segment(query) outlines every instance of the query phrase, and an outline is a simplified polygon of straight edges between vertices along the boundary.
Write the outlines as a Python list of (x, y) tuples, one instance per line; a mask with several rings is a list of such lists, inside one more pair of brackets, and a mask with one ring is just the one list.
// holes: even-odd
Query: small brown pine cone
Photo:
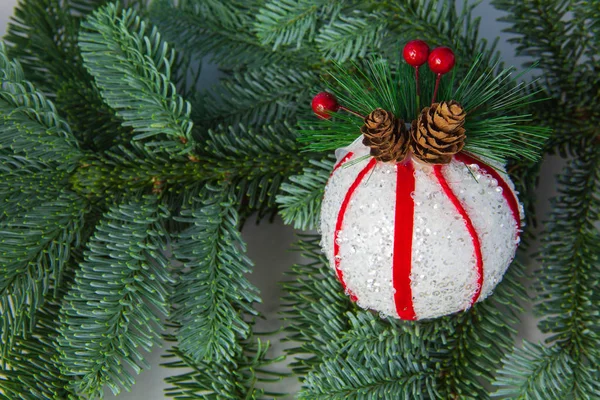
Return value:
[(360, 130), (363, 135), (363, 144), (371, 148), (370, 154), (379, 161), (385, 162), (402, 160), (406, 155), (408, 148), (409, 136), (403, 121), (395, 117), (392, 112), (377, 108), (366, 117), (363, 125)]
[(445, 164), (450, 162), (453, 155), (461, 151), (464, 146), (465, 134), (464, 124), (466, 113), (460, 104), (454, 101), (435, 103), (428, 107), (424, 108), (417, 120), (413, 121), (410, 133), (411, 137), (411, 142), (410, 147), (415, 157), (424, 162), (435, 164)]

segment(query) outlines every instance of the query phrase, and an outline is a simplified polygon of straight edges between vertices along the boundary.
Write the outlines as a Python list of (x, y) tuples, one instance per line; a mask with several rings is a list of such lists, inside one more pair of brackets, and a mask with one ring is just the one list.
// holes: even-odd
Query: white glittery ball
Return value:
[(412, 320), (438, 317), (466, 309), (490, 295), (512, 261), (519, 242), (520, 221), (523, 215), (522, 206), (518, 203), (513, 184), (500, 166), (487, 164), (465, 154), (456, 155), (449, 164), (437, 166), (427, 165), (411, 160), (398, 164), (377, 162), (371, 157), (355, 162), (370, 152), (358, 139), (351, 146), (337, 151), (338, 160), (325, 189), (321, 212), (322, 248), (347, 293), (359, 306), (377, 311), (383, 315)]

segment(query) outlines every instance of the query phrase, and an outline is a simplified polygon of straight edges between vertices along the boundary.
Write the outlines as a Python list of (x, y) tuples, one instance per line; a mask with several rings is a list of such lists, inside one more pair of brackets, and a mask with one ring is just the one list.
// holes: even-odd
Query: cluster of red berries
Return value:
[[(440, 79), (442, 75), (447, 73), (455, 66), (455, 56), (453, 52), (450, 48), (443, 46), (435, 48), (431, 52), (427, 43), (421, 40), (412, 40), (407, 43), (403, 50), (403, 57), (407, 63), (415, 68), (415, 77), (417, 85), (417, 95), (419, 95), (419, 87), (418, 68), (427, 62), (430, 68), (437, 76), (436, 85), (432, 101), (433, 102), (437, 93)], [(312, 99), (312, 108), (314, 112), (319, 118), (326, 119), (331, 118), (331, 113), (339, 111), (341, 109), (348, 111), (358, 116), (358, 114), (339, 105), (335, 96), (327, 92), (320, 92)]]
[(403, 50), (403, 57), (408, 64), (416, 68), (419, 67), (427, 62), (431, 70), (435, 73), (440, 75), (448, 73), (455, 66), (455, 57), (453, 51), (449, 48), (444, 46), (436, 48), (430, 52), (428, 44), (421, 40), (412, 40), (406, 44)]

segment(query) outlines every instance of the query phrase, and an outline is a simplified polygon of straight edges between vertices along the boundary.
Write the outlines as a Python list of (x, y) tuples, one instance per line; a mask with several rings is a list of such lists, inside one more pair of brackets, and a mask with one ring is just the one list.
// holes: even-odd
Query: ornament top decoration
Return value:
[[(514, 112), (534, 100), (535, 93), (510, 78), (511, 69), (495, 73), (497, 65), (488, 65), (489, 59), (479, 56), (460, 81), (456, 76), (454, 52), (447, 47), (430, 48), (424, 41), (414, 40), (405, 45), (403, 56), (406, 62), (393, 66), (382, 60), (370, 62), (365, 69), (355, 64), (351, 71), (338, 66), (332, 77), (329, 92), (319, 93), (313, 100), (313, 109), (321, 119), (302, 132), (309, 150), (336, 150), (337, 161), (325, 188), (321, 209), (322, 248), (345, 291), (359, 306), (390, 316), (408, 320), (433, 318), (464, 310), (490, 295), (512, 261), (518, 244), (523, 214), (515, 188), (502, 166), (508, 158), (536, 159), (549, 131), (529, 125), (529, 117)], [(421, 93), (431, 95), (431, 104), (422, 104)], [(426, 63), (430, 68), (419, 76), (419, 68)]]

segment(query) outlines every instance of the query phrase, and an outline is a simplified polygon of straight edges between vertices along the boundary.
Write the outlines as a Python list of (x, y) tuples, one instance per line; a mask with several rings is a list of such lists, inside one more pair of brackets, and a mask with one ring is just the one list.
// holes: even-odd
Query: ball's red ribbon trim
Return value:
[(343, 164), (351, 158), (354, 154), (353, 152), (349, 152), (342, 158), (340, 162), (335, 165), (329, 177), (330, 178)]
[[(352, 196), (368, 172), (374, 168), (377, 162), (373, 157), (370, 162), (361, 170), (347, 192), (343, 201), (337, 218), (336, 227), (334, 233), (334, 264), (338, 278), (344, 290), (347, 290), (342, 271), (340, 268), (340, 263), (341, 259), (339, 255), (339, 245), (337, 241), (338, 235), (342, 228), (345, 215), (347, 208)], [(352, 301), (357, 301), (357, 297), (348, 290), (348, 292)]]
[(410, 274), (412, 267), (412, 244), (414, 220), (414, 201), (412, 197), (415, 187), (415, 183), (414, 168), (412, 162), (408, 161), (407, 163), (396, 163), (397, 175), (394, 238), (393, 261), (392, 273), (393, 277), (393, 284), (395, 291), (394, 298), (397, 315), (402, 319), (407, 320), (415, 320), (416, 316), (413, 305)]
[(455, 154), (455, 159), (466, 164), (475, 164), (487, 174), (493, 177), (498, 183), (498, 184), (502, 189), (502, 193), (510, 209), (516, 224), (517, 231), (515, 237), (519, 236), (521, 228), (521, 220), (520, 218), (518, 202), (513, 192), (508, 184), (494, 168), (477, 159), (470, 156), (464, 153)]
[(471, 299), (471, 305), (473, 305), (479, 298), (484, 279), (483, 263), (480, 240), (472, 222), (468, 214), (450, 187), (442, 172), (442, 165), (433, 165), (434, 173), (444, 192), (453, 204), (463, 219), (472, 240), (476, 259), (476, 267), (478, 275), (477, 282), (477, 288)]

